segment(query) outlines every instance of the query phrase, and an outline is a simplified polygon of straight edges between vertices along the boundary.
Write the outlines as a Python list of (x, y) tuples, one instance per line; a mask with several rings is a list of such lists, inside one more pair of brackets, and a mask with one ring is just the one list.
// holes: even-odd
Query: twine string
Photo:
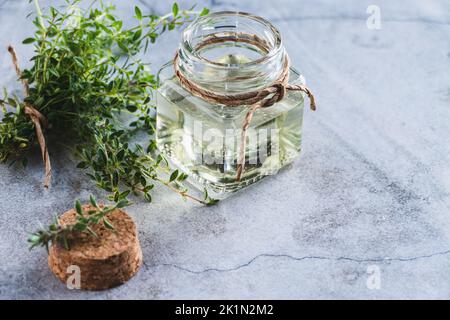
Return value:
[[(251, 123), (255, 111), (261, 108), (269, 107), (282, 100), (288, 91), (300, 91), (305, 93), (308, 97), (310, 101), (310, 110), (316, 110), (316, 104), (314, 96), (310, 89), (304, 85), (298, 84), (289, 84), (290, 59), (286, 52), (284, 55), (284, 62), (282, 70), (279, 76), (274, 83), (262, 89), (243, 93), (231, 94), (223, 94), (212, 91), (205, 88), (188, 79), (180, 69), (179, 61), (180, 57), (177, 51), (173, 61), (174, 71), (183, 88), (195, 96), (214, 104), (219, 104), (231, 107), (236, 106), (248, 106), (248, 110), (243, 122), (237, 170), (236, 181), (240, 181), (245, 169), (245, 154), (247, 135), (248, 129)], [(223, 32), (207, 36), (194, 48), (198, 50), (213, 44), (233, 41), (251, 44), (257, 47), (264, 53), (269, 52), (270, 47), (266, 41), (253, 34), (243, 33)], [(229, 80), (235, 80), (238, 78), (230, 78)]]
[[(34, 125), (39, 146), (40, 146), (41, 154), (45, 167), (44, 187), (47, 188), (49, 187), (51, 180), (51, 164), (49, 155), (42, 127), (48, 127), (49, 125), (48, 121), (45, 116), (44, 116), (28, 102), (24, 100), (24, 111), (30, 118)], [(26, 79), (22, 78), (22, 73), (20, 69), (18, 60), (16, 52), (12, 46), (8, 46), (8, 51), (11, 55), (13, 64), (16, 72), (22, 84), (24, 90), (25, 98), (29, 97), (29, 85)]]

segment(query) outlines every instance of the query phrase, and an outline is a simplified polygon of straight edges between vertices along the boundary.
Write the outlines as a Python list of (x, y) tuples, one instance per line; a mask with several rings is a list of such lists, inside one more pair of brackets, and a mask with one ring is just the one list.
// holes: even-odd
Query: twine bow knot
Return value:
[[(30, 118), (34, 125), (37, 137), (41, 152), (41, 155), (45, 166), (45, 170), (44, 187), (48, 188), (50, 184), (51, 180), (51, 166), (50, 159), (45, 139), (43, 132), (42, 127), (46, 128), (50, 126), (49, 125), (47, 118), (43, 115), (28, 102), (24, 100), (24, 111)], [(11, 55), (14, 67), (16, 72), (22, 83), (24, 90), (25, 98), (29, 97), (29, 87), (28, 83), (26, 79), (22, 78), (22, 73), (20, 69), (18, 60), (16, 52), (12, 46), (8, 46), (8, 51)]]

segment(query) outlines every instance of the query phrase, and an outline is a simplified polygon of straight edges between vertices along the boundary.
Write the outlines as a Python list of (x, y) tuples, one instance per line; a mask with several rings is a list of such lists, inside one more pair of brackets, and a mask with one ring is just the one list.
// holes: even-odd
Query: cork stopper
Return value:
[[(90, 226), (98, 236), (98, 238), (82, 233), (71, 235), (69, 242), (70, 249), (68, 250), (61, 244), (53, 243), (49, 251), (48, 263), (51, 270), (65, 285), (72, 273), (68, 272), (74, 266), (78, 267), (80, 272), (80, 289), (91, 290), (103, 290), (123, 284), (135, 275), (142, 264), (142, 254), (135, 225), (130, 216), (119, 208), (108, 215), (108, 219), (113, 225), (115, 229), (111, 230), (100, 224)], [(71, 209), (63, 214), (59, 219), (60, 225), (70, 225), (75, 223), (77, 214), (75, 210)], [(83, 212), (95, 209), (89, 205), (83, 205)]]

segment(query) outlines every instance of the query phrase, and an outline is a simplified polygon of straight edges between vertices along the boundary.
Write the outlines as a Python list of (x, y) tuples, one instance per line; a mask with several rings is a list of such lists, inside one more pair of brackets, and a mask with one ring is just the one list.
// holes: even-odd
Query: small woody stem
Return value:
[(42, 16), (43, 16), (39, 3), (39, 1), (38, 0), (34, 0), (34, 2), (37, 14), (38, 19), (40, 24), (43, 30), (44, 28), (45, 30), (45, 24), (44, 24)]
[(188, 194), (188, 193), (178, 189), (170, 184), (170, 183), (161, 179), (157, 178), (155, 179), (160, 182), (173, 191), (180, 194), (182, 196), (192, 200), (201, 204), (208, 204), (204, 201), (202, 201), (202, 200)]

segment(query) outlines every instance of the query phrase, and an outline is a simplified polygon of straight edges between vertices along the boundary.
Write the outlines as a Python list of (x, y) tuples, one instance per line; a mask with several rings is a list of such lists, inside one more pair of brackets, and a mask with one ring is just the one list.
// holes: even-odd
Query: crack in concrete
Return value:
[(411, 257), (383, 258), (355, 258), (342, 256), (342, 257), (311, 256), (296, 257), (288, 254), (273, 254), (263, 253), (254, 257), (247, 262), (231, 268), (209, 268), (198, 270), (191, 269), (172, 263), (164, 263), (152, 265), (147, 265), (144, 260), (143, 264), (146, 268), (171, 267), (192, 274), (201, 274), (211, 272), (232, 272), (249, 266), (257, 260), (261, 258), (285, 258), (296, 261), (313, 260), (343, 261), (348, 261), (357, 263), (380, 262), (406, 262), (446, 255), (450, 254), (450, 250), (446, 250), (426, 255)]

